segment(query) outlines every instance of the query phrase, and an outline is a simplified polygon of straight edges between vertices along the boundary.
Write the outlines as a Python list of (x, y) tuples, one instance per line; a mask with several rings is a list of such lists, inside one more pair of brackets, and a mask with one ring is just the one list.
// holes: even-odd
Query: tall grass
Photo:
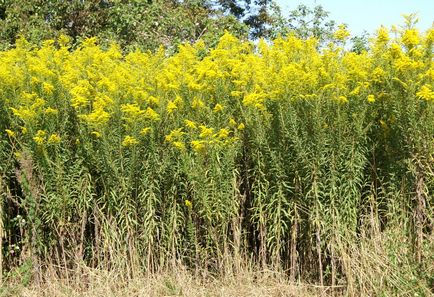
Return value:
[(434, 95), (433, 28), (421, 35), (408, 19), (406, 26), (391, 38), (386, 28), (380, 28), (369, 52), (353, 53), (342, 48), (346, 34), (334, 43), (320, 49), (315, 39), (304, 41), (291, 36), (255, 46), (226, 34), (214, 49), (206, 49), (202, 43), (181, 46), (175, 55), (167, 57), (162, 49), (154, 53), (132, 52), (124, 55), (116, 45), (103, 50), (90, 38), (77, 50), (70, 52), (67, 37), (47, 42), (39, 49), (20, 39), (14, 49), (0, 53), (0, 129), (2, 136), (0, 143), (2, 259), (3, 276), (11, 277), (17, 269), (27, 269), (32, 280), (37, 282), (49, 266), (61, 267), (57, 272), (68, 278), (68, 270), (84, 266), (112, 271), (122, 271), (125, 277), (132, 278), (144, 272), (156, 272), (184, 265), (194, 273), (237, 274), (248, 263), (285, 273), (289, 278), (334, 287), (344, 286), (349, 294), (431, 294), (433, 289), (434, 262), (433, 207)]

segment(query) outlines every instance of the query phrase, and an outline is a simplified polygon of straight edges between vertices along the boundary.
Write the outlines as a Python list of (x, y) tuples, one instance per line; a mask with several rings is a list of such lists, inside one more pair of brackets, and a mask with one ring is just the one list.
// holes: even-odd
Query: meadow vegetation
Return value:
[[(142, 276), (181, 270), (199, 279), (238, 276), (252, 277), (250, 285), (272, 270), (290, 285), (299, 282), (329, 288), (337, 294), (384, 296), (429, 296), (434, 291), (434, 137), (434, 28), (420, 33), (409, 17), (403, 27), (388, 29), (381, 26), (371, 42), (369, 51), (353, 52), (344, 47), (350, 33), (341, 25), (334, 33), (333, 42), (321, 45), (316, 38), (301, 39), (291, 34), (255, 44), (226, 33), (213, 48), (201, 41), (183, 44), (171, 56), (162, 48), (154, 52), (137, 50), (124, 53), (116, 43), (102, 48), (95, 37), (87, 39), (71, 51), (71, 40), (65, 35), (37, 46), (21, 37), (14, 47), (0, 52), (0, 130), (1, 264), (3, 281), (8, 284), (42, 284), (48, 275), (74, 283), (76, 277), (88, 278), (92, 271), (115, 273), (129, 285)], [(75, 285), (90, 288), (81, 279)]]

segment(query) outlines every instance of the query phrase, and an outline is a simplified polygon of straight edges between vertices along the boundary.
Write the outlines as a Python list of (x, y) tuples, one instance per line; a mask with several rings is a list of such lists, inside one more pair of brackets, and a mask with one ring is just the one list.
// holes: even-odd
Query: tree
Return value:
[(351, 51), (359, 54), (363, 52), (364, 51), (368, 51), (369, 49), (369, 41), (368, 39), (369, 35), (365, 30), (361, 35), (352, 37), (351, 39), (352, 47), (351, 46)]
[(138, 47), (145, 49), (156, 49), (160, 44), (168, 47), (175, 46), (182, 42), (193, 42), (200, 38), (212, 42), (216, 40), (226, 30), (239, 37), (247, 37), (248, 28), (232, 15), (226, 15), (220, 10), (215, 8), (206, 0), (135, 0), (131, 1), (121, 0), (63, 0), (55, 1), (33, 0), (24, 1), (16, 0), (0, 0), (0, 41), (4, 48), (13, 45), (18, 36), (22, 35), (35, 44), (45, 39), (55, 38), (61, 34), (68, 34), (75, 43), (86, 37), (97, 36), (103, 44), (116, 40), (123, 48)]
[(275, 6), (274, 2), (270, 0), (217, 0), (217, 4), (221, 7), (224, 12), (232, 14), (234, 16), (239, 20), (243, 21), (250, 29), (250, 34), (252, 38), (269, 37), (270, 31), (270, 27), (272, 26), (273, 20), (271, 16), (272, 7)]
[(303, 4), (290, 12), (287, 18), (282, 16), (280, 9), (274, 9), (274, 25), (272, 28), (272, 36), (282, 35), (285, 36), (289, 34), (294, 34), (298, 37), (304, 39), (311, 37), (317, 38), (321, 44), (323, 44), (329, 41), (333, 40), (333, 34), (336, 29), (336, 22), (328, 19), (329, 13), (320, 5), (311, 8)]

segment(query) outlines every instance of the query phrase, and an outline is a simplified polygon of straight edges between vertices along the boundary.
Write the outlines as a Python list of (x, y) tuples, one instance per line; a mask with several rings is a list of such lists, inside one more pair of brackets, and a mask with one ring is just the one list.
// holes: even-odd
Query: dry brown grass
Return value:
[(326, 296), (333, 292), (331, 288), (314, 286), (298, 283), (291, 283), (284, 277), (271, 271), (247, 272), (229, 276), (215, 278), (208, 276), (196, 276), (181, 268), (155, 274), (138, 276), (131, 279), (126, 279), (121, 275), (111, 272), (81, 267), (80, 272), (70, 272), (67, 277), (59, 277), (47, 272), (40, 284), (34, 284), (27, 286), (10, 284), (4, 288), (1, 297), (17, 296), (28, 297), (113, 297), (180, 296), (202, 297), (233, 296), (239, 297), (244, 296), (254, 297), (277, 296), (282, 297), (289, 296)]

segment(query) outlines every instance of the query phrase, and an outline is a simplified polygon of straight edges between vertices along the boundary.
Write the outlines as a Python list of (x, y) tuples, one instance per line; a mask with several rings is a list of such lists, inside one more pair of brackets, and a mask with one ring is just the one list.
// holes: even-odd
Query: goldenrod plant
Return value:
[(434, 181), (434, 69), (433, 54), (434, 28), (420, 33), (409, 16), (404, 27), (388, 29), (382, 26), (371, 41), (370, 50), (357, 53), (346, 50), (345, 44), (350, 35), (345, 26), (339, 26), (334, 35), (335, 41), (320, 47), (316, 38), (303, 40), (291, 35), (268, 42), (261, 40), (256, 44), (240, 40), (227, 32), (213, 49), (200, 42), (180, 46), (175, 55), (167, 55), (162, 47), (156, 53), (133, 51), (124, 54), (116, 43), (103, 50), (95, 37), (87, 39), (75, 50), (71, 50), (69, 37), (63, 36), (36, 46), (21, 38), (12, 49), (0, 52), (0, 129), (2, 220), (2, 266), (4, 275), (29, 262), (31, 276), (37, 280), (49, 264), (68, 270), (80, 265), (94, 268), (123, 271), (125, 277), (134, 277), (136, 273), (156, 271), (182, 264), (192, 271), (205, 270), (212, 274), (236, 272), (243, 263), (253, 263), (261, 268), (284, 272), (290, 279), (342, 288), (354, 295), (396, 296), (409, 294), (430, 295), (433, 289), (434, 237), (433, 203)]

